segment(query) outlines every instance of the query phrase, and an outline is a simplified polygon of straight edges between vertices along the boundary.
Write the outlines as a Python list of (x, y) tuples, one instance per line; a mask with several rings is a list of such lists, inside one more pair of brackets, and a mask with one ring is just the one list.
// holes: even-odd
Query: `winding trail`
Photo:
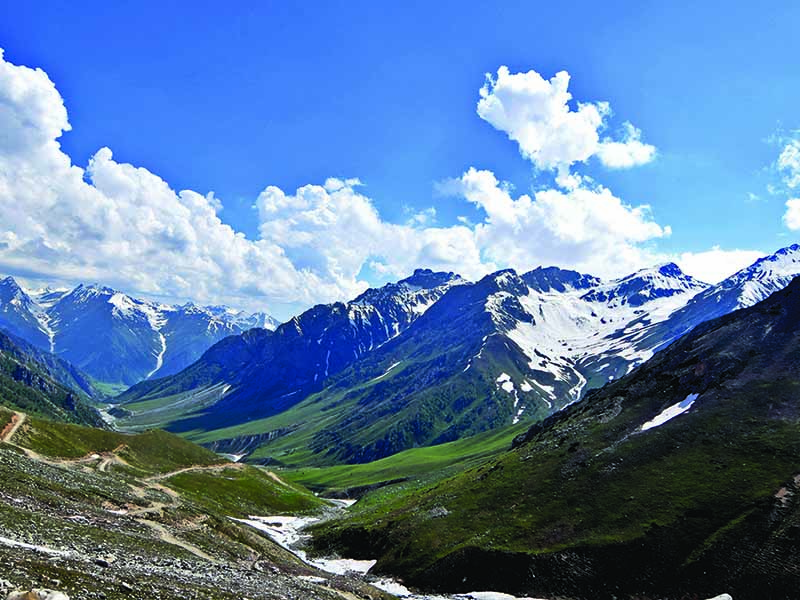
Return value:
[(27, 419), (27, 415), (24, 413), (15, 411), (10, 423), (10, 427), (7, 425), (3, 432), (3, 434), (0, 440), (5, 443), (11, 443), (11, 439)]
[(243, 463), (218, 463), (220, 464), (204, 465), (196, 465), (165, 473), (159, 474), (149, 477), (144, 480), (149, 483), (161, 481), (186, 472), (209, 471), (218, 471), (230, 469), (240, 470), (247, 466)]
[[(196, 465), (157, 475), (141, 480), (144, 485), (140, 486), (130, 484), (135, 494), (141, 498), (146, 498), (148, 489), (159, 491), (170, 498), (170, 502), (150, 501), (148, 506), (125, 511), (125, 514), (151, 529), (161, 541), (179, 547), (204, 560), (217, 564), (220, 562), (195, 545), (178, 538), (162, 524), (144, 517), (151, 515), (163, 515), (164, 509), (177, 508), (180, 504), (180, 493), (157, 482), (182, 473), (195, 471), (232, 469), (241, 469), (246, 465), (234, 463), (211, 465)], [(24, 451), (28, 458), (51, 465), (68, 468), (95, 463), (97, 472), (107, 473), (111, 465), (131, 466), (117, 454), (128, 447), (123, 444), (109, 452), (93, 453), (74, 459), (54, 459), (45, 457), (28, 448), (16, 444), (11, 441), (13, 437), (28, 418), (25, 413), (15, 411), (11, 420), (0, 433), (0, 440)]]
[(137, 521), (149, 527), (156, 532), (160, 540), (178, 547), (182, 548), (187, 551), (198, 557), (213, 563), (218, 563), (219, 561), (206, 553), (198, 547), (192, 544), (179, 539), (173, 535), (161, 524), (157, 522), (142, 518), (136, 518)]

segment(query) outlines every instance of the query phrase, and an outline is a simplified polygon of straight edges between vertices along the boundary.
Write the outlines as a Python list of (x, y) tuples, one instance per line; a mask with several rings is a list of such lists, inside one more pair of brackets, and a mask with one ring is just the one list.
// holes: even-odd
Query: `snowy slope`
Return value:
[[(486, 310), (492, 315), (500, 333), (515, 343), (528, 359), (529, 377), (526, 381), (544, 391), (557, 407), (578, 399), (589, 382), (612, 378), (650, 357), (656, 346), (639, 347), (637, 343), (649, 327), (666, 319), (696, 294), (709, 286), (682, 273), (676, 265), (669, 264), (641, 271), (617, 280), (606, 282), (587, 276), (581, 278), (582, 285), (573, 288), (570, 272), (564, 272), (565, 285), (548, 286), (545, 291), (527, 286), (523, 294), (518, 290), (498, 292), (487, 298)], [(523, 310), (523, 314), (511, 315), (504, 308), (503, 298), (515, 294)], [(506, 273), (503, 278), (516, 278), (515, 285), (532, 279), (527, 274), (520, 277)], [(551, 272), (551, 280), (559, 281), (556, 273)]]
[(189, 304), (173, 306), (141, 300), (110, 288), (96, 285), (80, 285), (72, 290), (46, 288), (33, 291), (24, 290), (12, 277), (0, 280), (0, 326), (41, 349), (65, 358), (99, 380), (130, 385), (144, 379), (168, 375), (181, 370), (199, 358), (206, 349), (226, 336), (238, 334), (253, 327), (273, 327), (274, 320), (264, 313), (251, 314), (221, 306), (202, 307)]

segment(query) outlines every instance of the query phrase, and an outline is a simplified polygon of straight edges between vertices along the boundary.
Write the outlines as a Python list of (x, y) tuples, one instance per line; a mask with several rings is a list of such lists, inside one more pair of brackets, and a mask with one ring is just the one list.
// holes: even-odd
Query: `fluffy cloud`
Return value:
[(95, 280), (153, 296), (244, 303), (254, 297), (274, 303), (310, 303), (318, 299), (340, 297), (366, 285), (362, 282), (323, 277), (309, 269), (297, 268), (279, 245), (268, 239), (250, 240), (222, 222), (216, 214), (221, 205), (217, 198), (187, 190), (175, 193), (165, 181), (147, 170), (116, 162), (109, 148), (102, 148), (93, 156), (85, 170), (73, 165), (56, 140), (70, 127), (63, 100), (45, 72), (7, 63), (0, 54), (0, 181), (0, 271), (73, 283), (80, 280)]
[(783, 222), (790, 230), (795, 231), (800, 230), (800, 198), (793, 198), (786, 201), (786, 211), (783, 216)]
[(641, 142), (641, 131), (628, 122), (623, 124), (623, 136), (622, 141), (614, 141), (610, 138), (605, 138), (598, 146), (597, 156), (606, 167), (614, 169), (624, 169), (648, 163), (655, 157), (656, 150), (654, 146)]
[(390, 279), (405, 276), (418, 267), (455, 271), (473, 279), (507, 265), (523, 271), (541, 264), (576, 268), (603, 276), (617, 276), (663, 259), (650, 243), (671, 233), (669, 227), (658, 225), (647, 205), (631, 206), (586, 177), (570, 172), (568, 166), (595, 155), (612, 167), (632, 166), (653, 157), (651, 147), (641, 143), (639, 131), (627, 124), (621, 141), (598, 138), (609, 107), (603, 103), (579, 104), (577, 110), (569, 109), (568, 74), (560, 73), (548, 82), (534, 72), (513, 76), (504, 68), (482, 90), (478, 113), (518, 142), (523, 153), (540, 168), (558, 169), (561, 188), (516, 195), (490, 171), (473, 169), (438, 186), (443, 193), (459, 196), (479, 209), (477, 224), (463, 218), (453, 226), (438, 226), (435, 208), (410, 213), (405, 223), (385, 222), (357, 179), (329, 179), (321, 185), (306, 185), (292, 192), (268, 185), (254, 202), (260, 224), (258, 239), (249, 239), (219, 219), (222, 203), (212, 194), (175, 190), (155, 173), (115, 160), (109, 148), (98, 149), (85, 168), (73, 165), (57, 141), (70, 128), (64, 101), (45, 72), (7, 63), (0, 55), (0, 240), (0, 271), (48, 281), (97, 281), (144, 295), (267, 308), (284, 314), (315, 303), (352, 298), (367, 286), (366, 269)]
[(781, 152), (777, 161), (777, 167), (783, 178), (784, 184), (792, 190), (800, 186), (800, 140), (796, 139), (790, 141), (786, 144)]
[(671, 234), (670, 228), (661, 226), (654, 221), (648, 205), (629, 206), (600, 185), (593, 188), (577, 187), (567, 191), (548, 189), (537, 192), (533, 197), (524, 194), (514, 198), (508, 185), (499, 182), (492, 172), (471, 168), (460, 178), (451, 180), (439, 186), (441, 192), (462, 196), (486, 212), (486, 220), (475, 227), (476, 242), (487, 262), (526, 270), (537, 265), (557, 265), (574, 268), (603, 276), (620, 275), (656, 261), (658, 256), (641, 244)]
[(719, 246), (715, 246), (709, 250), (701, 252), (684, 252), (674, 259), (680, 266), (683, 271), (702, 281), (713, 284), (718, 282), (746, 267), (767, 254), (757, 250), (723, 250)]
[(471, 230), (461, 226), (439, 228), (423, 226), (436, 214), (434, 209), (415, 214), (405, 225), (389, 223), (382, 220), (371, 200), (357, 191), (360, 182), (353, 180), (344, 181), (329, 179), (323, 186), (307, 185), (289, 194), (274, 186), (267, 187), (259, 196), (256, 203), (262, 223), (260, 229), (262, 237), (279, 245), (293, 264), (323, 278), (333, 278), (343, 286), (352, 282), (364, 265), (368, 264), (377, 272), (385, 275), (402, 276), (420, 267), (457, 271), (467, 276), (479, 276), (487, 272), (483, 264)]
[(640, 132), (629, 123), (625, 123), (622, 141), (616, 141), (608, 137), (601, 141), (599, 134), (612, 110), (607, 102), (578, 103), (575, 111), (568, 105), (573, 96), (568, 92), (570, 74), (563, 70), (547, 80), (534, 70), (512, 74), (507, 67), (501, 65), (495, 78), (490, 73), (481, 89), (477, 110), (478, 115), (519, 144), (520, 152), (540, 170), (556, 169), (563, 178), (573, 164), (586, 161), (596, 155), (602, 163), (611, 168), (626, 168), (650, 162), (655, 157), (655, 147), (641, 142)]

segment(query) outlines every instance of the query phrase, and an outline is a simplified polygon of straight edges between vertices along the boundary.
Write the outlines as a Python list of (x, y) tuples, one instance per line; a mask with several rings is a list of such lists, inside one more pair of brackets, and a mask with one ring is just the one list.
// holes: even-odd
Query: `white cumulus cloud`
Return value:
[(269, 239), (250, 240), (221, 221), (216, 212), (222, 204), (211, 194), (204, 195), (190, 190), (175, 192), (163, 179), (145, 169), (115, 161), (109, 148), (98, 149), (85, 170), (75, 165), (61, 150), (57, 139), (70, 127), (62, 98), (45, 71), (14, 65), (0, 55), (0, 251), (0, 271), (62, 282), (97, 281), (154, 296), (240, 303), (309, 303), (350, 293), (357, 282), (321, 276), (308, 269), (296, 268), (281, 247)]
[(475, 227), (476, 240), (485, 259), (491, 263), (526, 270), (538, 265), (555, 265), (574, 268), (603, 276), (618, 276), (657, 261), (659, 257), (643, 243), (670, 235), (670, 227), (656, 224), (648, 205), (631, 206), (614, 196), (609, 189), (599, 186), (594, 188), (578, 187), (565, 191), (553, 189), (538, 191), (532, 196), (523, 194), (515, 198), (509, 186), (500, 182), (491, 171), (470, 169), (459, 178), (440, 184), (440, 192), (462, 196), (485, 211), (486, 219)]
[(790, 230), (795, 231), (800, 230), (800, 198), (794, 198), (787, 200), (786, 205), (786, 211), (783, 216), (783, 222)]
[(628, 122), (623, 125), (623, 136), (622, 141), (615, 141), (607, 137), (598, 146), (597, 156), (606, 167), (614, 169), (623, 169), (645, 164), (653, 160), (656, 153), (656, 147), (641, 142), (641, 131)]
[(758, 259), (766, 255), (766, 253), (758, 250), (743, 250), (739, 249), (725, 250), (715, 245), (710, 250), (698, 252), (685, 252), (676, 257), (675, 260), (684, 272), (706, 283), (715, 284), (740, 270), (749, 266)]
[(627, 122), (624, 127), (624, 135), (620, 141), (607, 137), (600, 141), (600, 131), (606, 126), (606, 118), (612, 113), (608, 102), (579, 102), (574, 110), (570, 105), (573, 96), (568, 90), (570, 79), (569, 72), (561, 71), (548, 80), (533, 70), (523, 73), (511, 73), (506, 66), (500, 66), (496, 76), (488, 74), (484, 85), (481, 89), (477, 110), (479, 116), (518, 143), (521, 153), (540, 170), (556, 169), (563, 178), (573, 164), (586, 161), (596, 155), (602, 163), (611, 168), (626, 168), (650, 162), (655, 157), (655, 147), (641, 142), (641, 132)]

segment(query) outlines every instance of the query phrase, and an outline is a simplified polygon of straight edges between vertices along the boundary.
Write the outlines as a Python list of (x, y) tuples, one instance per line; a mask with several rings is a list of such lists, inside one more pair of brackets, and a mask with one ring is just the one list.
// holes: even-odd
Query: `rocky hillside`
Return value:
[(81, 373), (77, 372), (68, 364), (52, 356), (30, 347), (24, 342), (7, 334), (0, 330), (0, 403), (21, 410), (60, 421), (100, 426), (103, 422), (98, 412), (87, 403), (88, 397), (79, 391), (81, 384), (92, 391), (91, 384), (84, 379)]
[(52, 588), (74, 600), (149, 598), (172, 599), (254, 599), (388, 600), (389, 596), (357, 579), (325, 572), (308, 565), (251, 526), (234, 518), (248, 519), (248, 515), (307, 515), (331, 509), (310, 493), (255, 468), (226, 461), (208, 451), (161, 431), (134, 436), (44, 421), (0, 408), (0, 430), (12, 417), (22, 424), (0, 446), (0, 591)]

